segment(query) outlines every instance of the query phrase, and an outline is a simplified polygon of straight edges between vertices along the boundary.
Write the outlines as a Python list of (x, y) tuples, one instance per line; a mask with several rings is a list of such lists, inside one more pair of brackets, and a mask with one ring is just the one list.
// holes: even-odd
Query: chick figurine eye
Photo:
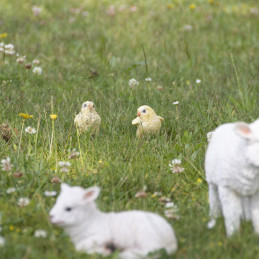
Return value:
[(83, 106), (85, 109), (87, 106), (86, 102)]
[(66, 207), (65, 210), (68, 211), (68, 212), (72, 210), (72, 208), (70, 207)]
[(146, 112), (145, 108), (144, 110), (142, 110), (143, 113), (147, 113)]

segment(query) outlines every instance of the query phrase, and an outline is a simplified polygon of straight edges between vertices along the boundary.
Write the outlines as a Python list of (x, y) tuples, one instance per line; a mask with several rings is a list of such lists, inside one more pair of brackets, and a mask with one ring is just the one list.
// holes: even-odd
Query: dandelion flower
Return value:
[(0, 38), (6, 38), (8, 34), (6, 33), (2, 33), (1, 35), (0, 33)]
[(133, 78), (129, 80), (129, 85), (131, 88), (135, 88), (134, 87), (139, 85), (139, 82), (135, 79)]
[(46, 191), (45, 190), (44, 195), (48, 197), (52, 197), (57, 195), (57, 192), (55, 191)]
[(152, 80), (153, 79), (149, 77), (144, 80), (147, 82), (151, 82)]
[(10, 194), (16, 191), (15, 187), (11, 187), (7, 189), (6, 192), (8, 194)]
[(202, 184), (202, 179), (198, 178), (196, 182), (200, 184), (201, 182)]
[(36, 133), (36, 129), (30, 126), (28, 126), (25, 130), (26, 133), (31, 134), (35, 134)]
[(34, 235), (36, 238), (42, 238), (40, 237), (45, 238), (47, 237), (47, 232), (45, 230), (39, 229), (37, 230), (35, 230)]
[(30, 202), (31, 201), (27, 198), (21, 197), (23, 198), (19, 198), (18, 203), (17, 201), (18, 206), (23, 207), (28, 206)]
[(33, 118), (33, 115), (31, 115), (24, 113), (20, 113), (17, 115), (23, 117), (23, 119)]
[(41, 75), (42, 73), (42, 68), (40, 67), (36, 67), (33, 69), (33, 73), (37, 75)]
[(55, 114), (50, 114), (50, 118), (53, 120), (56, 120), (58, 116)]
[(196, 83), (198, 84), (201, 83), (201, 79), (196, 79)]
[(189, 9), (192, 10), (194, 10), (196, 8), (196, 4), (191, 4), (190, 6), (189, 4)]
[(5, 158), (7, 159), (2, 159), (1, 162), (1, 166), (3, 171), (10, 171), (11, 170), (13, 166), (10, 161), (10, 157)]

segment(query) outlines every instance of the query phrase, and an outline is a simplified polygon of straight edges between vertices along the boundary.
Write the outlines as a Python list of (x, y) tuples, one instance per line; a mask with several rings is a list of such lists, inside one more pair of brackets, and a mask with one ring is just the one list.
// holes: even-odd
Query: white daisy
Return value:
[(40, 75), (42, 74), (42, 68), (40, 67), (35, 67), (32, 72), (35, 74)]
[(38, 65), (40, 64), (40, 61), (38, 59), (34, 59), (32, 62), (33, 64)]
[(152, 81), (152, 78), (149, 77), (145, 79), (145, 81), (150, 82)]
[(1, 236), (0, 237), (0, 247), (5, 245), (5, 238)]
[(2, 159), (1, 162), (1, 166), (3, 171), (10, 171), (11, 170), (13, 166), (10, 161), (10, 157), (5, 158), (7, 159)]
[(59, 164), (60, 167), (70, 167), (71, 165), (71, 163), (67, 161), (60, 161)]
[(11, 187), (7, 189), (6, 192), (8, 194), (10, 194), (16, 191), (15, 187)]
[(201, 83), (201, 79), (196, 79), (196, 83), (198, 84)]
[(23, 207), (28, 206), (30, 202), (31, 201), (27, 198), (22, 198), (24, 197), (20, 198), (19, 197), (18, 203), (17, 201), (18, 206)]
[(178, 105), (179, 103), (179, 101), (175, 101), (174, 103), (173, 101), (173, 105)]
[(31, 127), (32, 126), (28, 126), (25, 130), (26, 133), (31, 134), (35, 134), (36, 133), (36, 129)]
[(134, 87), (139, 85), (139, 82), (135, 79), (133, 78), (129, 80), (129, 85), (131, 88), (135, 88)]
[(57, 195), (57, 192), (55, 191), (46, 191), (45, 190), (44, 195), (48, 197), (52, 197)]
[(41, 238), (46, 238), (47, 236), (47, 232), (45, 230), (39, 229), (37, 230), (35, 230), (34, 235), (35, 237), (39, 238), (43, 237)]

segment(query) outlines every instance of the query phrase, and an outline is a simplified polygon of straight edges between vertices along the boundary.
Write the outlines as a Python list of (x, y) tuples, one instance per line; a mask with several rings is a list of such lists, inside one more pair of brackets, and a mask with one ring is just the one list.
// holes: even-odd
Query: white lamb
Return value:
[(50, 212), (50, 221), (54, 224), (63, 227), (72, 240), (77, 250), (84, 251), (90, 254), (97, 253), (107, 256), (117, 250), (119, 251), (120, 258), (125, 259), (132, 259), (145, 257), (151, 252), (161, 249), (166, 249), (167, 253), (171, 254), (177, 250), (177, 241), (173, 230), (170, 224), (160, 216), (153, 213), (141, 211), (127, 211), (115, 213), (114, 212), (106, 213), (100, 211), (96, 206), (95, 202), (100, 192), (100, 188), (96, 187), (92, 187), (85, 189), (78, 187), (71, 187), (64, 183), (61, 186), (61, 192), (54, 206)]
[(220, 216), (222, 211), (224, 217), (227, 236), (230, 236), (240, 229), (240, 219), (251, 220), (255, 232), (259, 234), (259, 119), (250, 124), (241, 122), (225, 124), (221, 125), (213, 132), (212, 137), (209, 143), (206, 155), (205, 164), (206, 178), (209, 185), (209, 191), (210, 213), (211, 220), (208, 224), (208, 228), (213, 228), (216, 222), (216, 218)]

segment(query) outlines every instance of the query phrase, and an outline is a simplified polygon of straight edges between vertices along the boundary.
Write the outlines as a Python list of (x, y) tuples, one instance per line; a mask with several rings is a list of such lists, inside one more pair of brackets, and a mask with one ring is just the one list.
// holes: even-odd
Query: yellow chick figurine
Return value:
[(132, 125), (137, 125), (137, 129), (136, 136), (139, 137), (153, 135), (158, 134), (160, 130), (161, 126), (161, 122), (165, 121), (163, 120), (165, 119), (160, 116), (156, 115), (155, 111), (150, 107), (146, 105), (142, 106), (137, 109), (137, 115), (138, 117), (132, 121)]
[(83, 103), (81, 108), (81, 112), (77, 115), (76, 116), (74, 120), (74, 124), (78, 127), (79, 131), (79, 133), (88, 132), (90, 132), (91, 135), (94, 135), (98, 134), (99, 130), (100, 122), (101, 124), (101, 119), (98, 113), (96, 112), (94, 103), (90, 101), (87, 101)]

